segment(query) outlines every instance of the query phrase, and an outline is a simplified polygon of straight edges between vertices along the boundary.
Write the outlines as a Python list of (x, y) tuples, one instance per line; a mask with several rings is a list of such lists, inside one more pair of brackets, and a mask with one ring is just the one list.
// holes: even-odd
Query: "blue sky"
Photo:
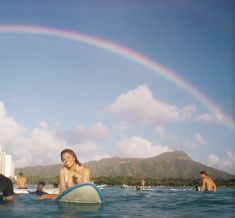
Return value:
[[(12, 33), (0, 32), (0, 144), (3, 150), (12, 154), (17, 166), (55, 163), (59, 162), (59, 152), (67, 146), (75, 150), (82, 161), (114, 156), (131, 157), (145, 157), (157, 155), (163, 152), (177, 149), (185, 151), (194, 159), (214, 167), (234, 173), (235, 158), (234, 149), (234, 130), (226, 126), (219, 116), (207, 108), (187, 92), (149, 69), (114, 53), (86, 44), (47, 35), (35, 35), (24, 33)], [(132, 1), (44, 1), (4, 1), (0, 1), (0, 25), (9, 25), (14, 24), (39, 26), (81, 33), (112, 42), (136, 51), (175, 72), (179, 76), (190, 83), (207, 96), (229, 116), (234, 119), (234, 52), (233, 47), (234, 27), (233, 23), (234, 13), (234, 1), (146, 1), (142, 0)]]

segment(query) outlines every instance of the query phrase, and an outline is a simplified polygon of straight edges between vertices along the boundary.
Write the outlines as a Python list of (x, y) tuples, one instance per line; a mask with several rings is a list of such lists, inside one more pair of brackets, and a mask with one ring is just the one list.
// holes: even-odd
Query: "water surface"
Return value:
[(223, 217), (230, 218), (235, 217), (235, 189), (219, 188), (216, 193), (205, 193), (196, 192), (192, 189), (188, 188), (157, 188), (153, 190), (137, 191), (134, 189), (121, 189), (118, 187), (105, 187), (102, 191), (106, 199), (106, 203), (104, 206), (94, 205), (81, 205), (74, 203), (60, 203), (47, 200), (39, 201), (35, 200), (36, 196), (31, 194), (26, 194), (16, 195), (15, 203), (0, 202), (0, 217), (20, 217), (24, 218), (35, 217), (40, 217), (50, 218), (54, 217), (59, 218), (63, 218), (88, 217), (92, 218), (97, 217), (122, 217), (120, 218), (129, 217), (181, 217)]

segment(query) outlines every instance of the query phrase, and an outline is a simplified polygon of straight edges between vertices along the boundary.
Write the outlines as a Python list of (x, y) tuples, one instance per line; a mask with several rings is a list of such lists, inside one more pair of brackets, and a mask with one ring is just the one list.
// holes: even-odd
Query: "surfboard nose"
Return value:
[(78, 184), (67, 189), (65, 191), (58, 195), (55, 201), (66, 202), (80, 203), (87, 204), (103, 204), (105, 203), (105, 199), (103, 194), (98, 188), (95, 184), (89, 183), (80, 183), (82, 184)]

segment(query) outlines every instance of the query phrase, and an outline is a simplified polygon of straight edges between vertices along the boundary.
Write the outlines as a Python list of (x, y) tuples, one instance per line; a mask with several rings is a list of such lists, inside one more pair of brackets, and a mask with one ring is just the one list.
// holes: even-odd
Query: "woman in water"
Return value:
[(61, 159), (63, 163), (63, 167), (60, 168), (59, 179), (60, 188), (60, 192), (62, 192), (67, 189), (67, 188), (77, 184), (82, 183), (90, 182), (90, 171), (87, 167), (83, 166), (77, 158), (76, 154), (70, 149), (66, 149), (61, 152)]
[[(73, 150), (70, 149), (66, 149), (61, 152), (61, 159), (63, 163), (63, 165), (60, 169), (59, 174), (59, 193), (61, 193), (62, 192), (68, 188), (77, 184), (82, 183), (90, 182), (90, 171), (88, 168), (81, 164)], [(53, 194), (44, 194), (38, 199), (55, 199), (57, 195)]]

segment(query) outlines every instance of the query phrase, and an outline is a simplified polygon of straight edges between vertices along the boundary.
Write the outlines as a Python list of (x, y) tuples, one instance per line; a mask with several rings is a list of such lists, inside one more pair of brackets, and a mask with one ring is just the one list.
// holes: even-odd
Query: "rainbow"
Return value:
[(125, 47), (116, 44), (112, 42), (80, 33), (57, 29), (38, 26), (24, 25), (15, 25), (11, 24), (9, 25), (0, 25), (0, 32), (5, 33), (23, 33), (39, 35), (43, 35), (57, 37), (69, 40), (77, 41), (81, 43), (85, 43), (108, 51), (117, 54), (130, 60), (140, 64), (145, 67), (160, 75), (166, 79), (172, 82), (183, 90), (191, 95), (195, 98), (208, 109), (215, 113), (216, 115), (220, 117), (221, 122), (235, 131), (235, 122), (232, 118), (225, 114), (219, 106), (218, 106), (210, 99), (191, 84), (186, 81), (180, 77), (174, 72), (145, 56), (135, 51)]

